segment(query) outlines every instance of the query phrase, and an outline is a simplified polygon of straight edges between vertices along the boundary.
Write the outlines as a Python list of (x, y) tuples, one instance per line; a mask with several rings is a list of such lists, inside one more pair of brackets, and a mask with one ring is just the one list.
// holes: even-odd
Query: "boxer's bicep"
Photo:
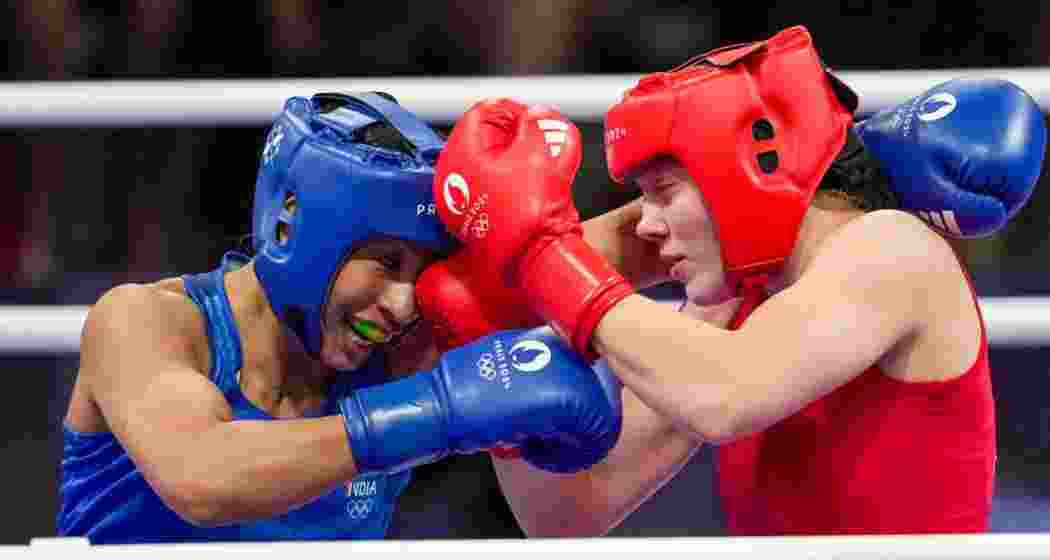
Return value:
[(99, 407), (110, 429), (155, 491), (168, 502), (184, 494), (181, 486), (187, 472), (186, 465), (193, 460), (195, 435), (233, 418), (230, 409), (222, 395), (203, 373), (195, 369), (187, 341), (171, 324), (171, 313), (143, 287), (116, 288), (93, 308), (86, 321), (82, 339), (80, 375), (86, 378), (93, 400)]
[(913, 219), (884, 214), (865, 216), (845, 226), (823, 246), (797, 282), (760, 306), (737, 333), (743, 345), (762, 350), (749, 362), (751, 371), (741, 371), (740, 411), (743, 430), (761, 429), (797, 411), (865, 371), (904, 340), (917, 334), (929, 322), (927, 305), (931, 272), (931, 263), (942, 262), (947, 247)]

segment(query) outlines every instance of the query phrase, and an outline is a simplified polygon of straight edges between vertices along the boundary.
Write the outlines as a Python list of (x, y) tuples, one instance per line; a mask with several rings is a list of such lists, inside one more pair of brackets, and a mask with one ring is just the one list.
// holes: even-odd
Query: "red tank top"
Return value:
[(985, 532), (993, 495), (996, 454), (995, 420), (986, 337), (982, 321), (980, 351), (974, 363), (962, 376), (939, 382), (909, 383), (890, 378), (875, 366), (792, 416), (755, 435), (718, 448), (718, 484), (730, 535), (887, 534)]

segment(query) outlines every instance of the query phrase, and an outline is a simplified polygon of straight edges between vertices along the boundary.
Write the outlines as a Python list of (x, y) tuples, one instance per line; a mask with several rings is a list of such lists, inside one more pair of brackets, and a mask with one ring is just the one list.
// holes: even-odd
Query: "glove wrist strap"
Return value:
[(589, 362), (598, 358), (590, 344), (591, 336), (601, 319), (614, 305), (635, 291), (628, 281), (575, 232), (552, 240), (525, 255), (517, 271), (516, 285), (525, 290), (535, 313), (549, 322), (554, 330), (565, 339)]
[(432, 462), (449, 455), (451, 444), (447, 425), (441, 409), (446, 405), (433, 372), (423, 372), (400, 380), (359, 389), (338, 402), (355, 464), (359, 473), (374, 472), (396, 473), (418, 465)]

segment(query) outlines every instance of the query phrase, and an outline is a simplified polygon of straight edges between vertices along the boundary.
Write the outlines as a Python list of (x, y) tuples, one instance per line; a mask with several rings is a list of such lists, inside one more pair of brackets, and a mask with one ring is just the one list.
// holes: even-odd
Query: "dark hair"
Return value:
[(858, 136), (850, 129), (847, 133), (846, 143), (820, 182), (817, 192), (840, 196), (861, 210), (870, 211), (885, 209), (895, 209), (899, 207), (899, 202), (895, 193), (891, 190), (889, 177), (884, 173), (882, 166), (866, 148)]
[[(353, 142), (409, 154), (414, 151), (413, 145), (403, 136), (401, 132), (387, 122), (379, 121), (357, 130), (353, 136)], [(329, 112), (347, 104), (346, 100), (334, 94), (317, 94), (315, 98), (318, 109), (321, 113)], [(396, 104), (401, 105), (395, 97), (388, 93), (380, 91), (373, 91), (372, 93), (382, 97)], [(437, 128), (430, 126), (433, 132), (443, 139), (447, 139), (447, 134)]]
[[(408, 154), (413, 152), (413, 146), (398, 130), (388, 123), (383, 121), (379, 121), (356, 130), (350, 139), (354, 143), (363, 144), (389, 150)], [(319, 113), (327, 113), (346, 106), (349, 102), (343, 94), (325, 93), (318, 93), (312, 98)], [(389, 93), (374, 90), (372, 93), (381, 97), (393, 103), (400, 105), (397, 99)]]

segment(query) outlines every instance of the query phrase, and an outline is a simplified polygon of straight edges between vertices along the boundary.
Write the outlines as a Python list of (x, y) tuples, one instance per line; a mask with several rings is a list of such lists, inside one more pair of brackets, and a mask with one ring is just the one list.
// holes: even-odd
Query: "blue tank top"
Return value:
[[(59, 487), (60, 503), (56, 525), (59, 536), (86, 536), (93, 544), (110, 543), (369, 539), (383, 538), (387, 531), (397, 499), (410, 480), (410, 470), (394, 475), (360, 475), (342, 487), (286, 514), (264, 520), (211, 528), (196, 527), (184, 521), (161, 501), (111, 432), (83, 433), (64, 426), (64, 447)], [(248, 257), (228, 252), (219, 268), (208, 273), (184, 276), (183, 281), (188, 294), (205, 315), (211, 356), (210, 379), (224, 393), (236, 419), (269, 420), (273, 418), (252, 404), (241, 392), (238, 377), (242, 362), (240, 337), (223, 284), (223, 274), (244, 264)], [(338, 414), (337, 399), (355, 388), (384, 381), (386, 369), (380, 358), (373, 358), (362, 370), (346, 376), (333, 385), (322, 414)]]

